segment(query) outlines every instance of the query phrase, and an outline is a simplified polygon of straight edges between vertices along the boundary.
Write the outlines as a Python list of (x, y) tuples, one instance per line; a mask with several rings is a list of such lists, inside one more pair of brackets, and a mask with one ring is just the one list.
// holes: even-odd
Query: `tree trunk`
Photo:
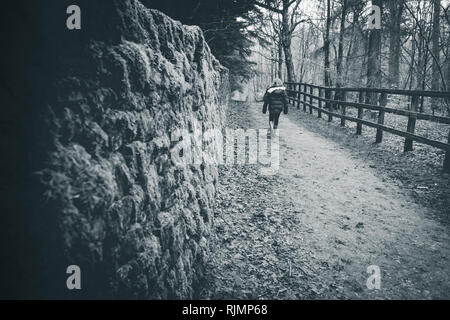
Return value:
[(291, 49), (291, 34), (289, 22), (289, 0), (283, 0), (282, 19), (282, 41), (285, 57), (285, 61), (287, 72), (287, 77), (289, 82), (294, 82), (295, 80), (294, 67)]
[[(440, 84), (440, 80), (441, 76), (440, 71), (440, 14), (441, 0), (433, 0), (433, 12), (432, 43), (432, 54), (434, 58), (432, 60), (432, 90), (438, 91), (441, 89)], [(432, 114), (434, 115), (437, 108), (439, 108), (439, 99), (435, 98), (431, 100), (431, 104)]]
[(342, 0), (342, 11), (340, 25), (339, 43), (338, 48), (337, 71), (337, 87), (341, 87), (343, 83), (343, 71), (342, 73), (343, 65), (343, 48), (344, 44), (345, 26), (345, 22), (347, 10), (347, 0)]
[[(447, 88), (450, 88), (450, 58), (448, 58), (446, 67), (447, 73), (446, 80), (447, 78)], [(450, 99), (447, 98), (445, 101), (446, 103), (447, 116), (450, 117)]]
[(276, 60), (276, 56), (275, 56), (273, 48), (271, 48), (271, 53), (270, 70), (270, 76), (271, 84), (274, 80), (275, 76), (275, 65), (274, 61)]
[(399, 86), (400, 79), (399, 75), (400, 71), (399, 66), (400, 66), (401, 44), (401, 19), (404, 8), (404, 2), (396, 0), (389, 0), (390, 29), (390, 35), (389, 58), (389, 84), (391, 88), (398, 88)]
[[(353, 30), (352, 32), (353, 42), (349, 57), (347, 57), (347, 66), (352, 76), (351, 82), (353, 86), (356, 83), (360, 83), (361, 79), (365, 78), (367, 72), (363, 71), (365, 65), (367, 37), (364, 34), (362, 30), (360, 20), (359, 20), (361, 13), (362, 9), (357, 6), (353, 8)], [(354, 58), (362, 56), (362, 59), (356, 59)]]
[(432, 50), (434, 57), (432, 67), (432, 90), (436, 90), (436, 91), (440, 90), (440, 74), (439, 70), (440, 66), (439, 67), (440, 61), (440, 14), (441, 0), (433, 0), (433, 7), (434, 5), (433, 14), (433, 23), (432, 40), (433, 44)]
[(283, 78), (283, 47), (281, 41), (279, 41), (278, 44), (278, 78), (281, 79)]
[(411, 57), (409, 71), (409, 85), (408, 89), (411, 90), (414, 88), (415, 84), (415, 76), (414, 69), (416, 54), (417, 49), (416, 36), (415, 31), (412, 36), (412, 42)]
[[(425, 64), (425, 46), (424, 42), (426, 41), (420, 35), (417, 35), (417, 52), (418, 56), (417, 61), (417, 75), (416, 79), (417, 81), (416, 86), (415, 88), (420, 90), (422, 86), (422, 84), (425, 78), (425, 74), (423, 74), (422, 70), (424, 70)], [(422, 23), (422, 21), (418, 23)]]
[(327, 0), (327, 13), (326, 26), (324, 44), (324, 84), (326, 87), (331, 86), (330, 71), (330, 38), (331, 16), (331, 7), (330, 0)]
[[(381, 54), (381, 30), (377, 29), (372, 29), (369, 33), (368, 61), (367, 64), (367, 88), (381, 88), (381, 62), (380, 58)], [(367, 95), (369, 104), (377, 104), (377, 94), (371, 93)], [(372, 0), (372, 4), (378, 6), (382, 10), (382, 0)]]

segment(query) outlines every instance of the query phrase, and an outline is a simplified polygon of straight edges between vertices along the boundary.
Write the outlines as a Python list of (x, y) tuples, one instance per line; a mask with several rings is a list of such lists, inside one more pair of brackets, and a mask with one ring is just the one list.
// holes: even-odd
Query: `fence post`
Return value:
[[(364, 91), (361, 91), (359, 92), (358, 103), (364, 103), (365, 98)], [(357, 124), (356, 135), (361, 135), (362, 133), (362, 123), (358, 122)], [(358, 119), (363, 119), (363, 108), (360, 106), (358, 106)]]
[[(318, 118), (322, 118), (322, 111), (320, 110), (322, 107), (322, 100), (319, 99), (318, 102), (318, 108), (319, 106), (318, 114)], [(319, 88), (319, 98), (322, 98), (323, 96), (323, 90), (320, 86)]]
[[(292, 100), (291, 99), (291, 95), (292, 93), (288, 91), (287, 91), (287, 95), (288, 101), (290, 104)], [(291, 84), (289, 83), (284, 83), (284, 86), (285, 84), (287, 90), (292, 90), (291, 89)]]
[[(407, 132), (412, 133), (412, 135), (415, 131), (416, 120), (416, 116), (414, 115), (409, 115), (408, 118)], [(411, 101), (411, 111), (416, 112), (419, 104), (419, 100), (420, 100), (418, 95), (413, 95)], [(412, 151), (413, 149), (413, 140), (412, 140), (408, 138), (405, 139), (404, 148), (404, 152)]]
[[(347, 92), (343, 91), (341, 93), (341, 101), (344, 103), (340, 104), (340, 106), (342, 111), (342, 115), (345, 116), (346, 114), (346, 107), (345, 103), (346, 99), (346, 93)], [(342, 117), (341, 120), (341, 126), (344, 127), (345, 127), (345, 123), (346, 121), (344, 117)]]
[[(450, 173), (450, 150), (447, 150), (445, 155), (443, 168), (444, 172), (449, 173)], [(450, 145), (450, 130), (449, 133), (448, 138), (448, 142)]]
[(290, 90), (293, 90), (288, 94), (290, 94), (291, 102), (292, 105), (295, 105), (295, 100), (294, 100), (296, 97), (296, 84), (289, 84)]
[[(328, 122), (332, 122), (333, 118), (332, 114), (331, 116), (332, 108), (332, 103), (327, 101), (326, 104), (326, 106), (328, 110), (330, 113), (328, 115)], [(331, 90), (328, 88), (326, 88), (325, 91), (325, 98), (327, 99), (331, 99)]]
[[(381, 93), (380, 96), (379, 105), (383, 108), (379, 111), (378, 118), (378, 124), (383, 125), (384, 125), (385, 114), (385, 110), (384, 109), (387, 103), (387, 96), (385, 93)], [(381, 143), (383, 138), (383, 130), (381, 129), (377, 129), (376, 138), (376, 143)]]
[(306, 94), (303, 94), (303, 110), (304, 112), (308, 111), (306, 110), (306, 106), (305, 102), (307, 101), (307, 95), (306, 97), (307, 89), (307, 84), (304, 84), (304, 93)]
[(298, 92), (297, 97), (298, 101), (297, 102), (297, 109), (300, 109), (301, 101), (300, 103), (301, 97), (301, 85), (299, 82), (298, 87)]
[[(293, 102), (292, 98), (294, 95), (294, 93), (290, 91), (288, 93), (288, 97), (289, 103), (292, 103)], [(293, 85), (290, 83), (287, 84), (287, 89), (290, 90), (295, 90), (295, 85)]]
[(309, 90), (311, 95), (310, 98), (310, 106), (311, 104), (310, 108), (309, 106), (310, 114), (313, 114), (313, 107), (312, 109), (313, 102), (313, 98), (312, 96), (314, 92), (314, 90), (313, 86), (310, 86), (310, 90)]

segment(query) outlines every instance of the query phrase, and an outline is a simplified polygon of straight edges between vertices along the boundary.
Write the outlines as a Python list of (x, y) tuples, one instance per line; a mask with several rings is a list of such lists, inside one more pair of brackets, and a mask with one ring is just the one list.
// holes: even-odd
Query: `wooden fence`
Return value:
[[(450, 124), (450, 117), (445, 117), (417, 112), (420, 103), (425, 97), (429, 97), (436, 101), (443, 99), (450, 104), (450, 92), (397, 90), (393, 89), (355, 88), (343, 88), (319, 86), (305, 83), (300, 83), (286, 82), (288, 94), (291, 104), (296, 105), (299, 110), (302, 105), (305, 113), (309, 107), (309, 111), (312, 115), (314, 109), (318, 111), (318, 117), (322, 119), (322, 114), (326, 114), (330, 123), (334, 117), (340, 118), (341, 122), (341, 126), (345, 126), (346, 121), (356, 122), (356, 134), (361, 136), (363, 125), (377, 129), (376, 138), (376, 143), (381, 143), (383, 138), (383, 132), (388, 132), (405, 138), (404, 147), (404, 152), (413, 151), (413, 141), (435, 147), (446, 151), (444, 162), (444, 171), (450, 173), (450, 131), (448, 135), (448, 143), (434, 140), (421, 136), (415, 134), (416, 120), (424, 120), (437, 123)], [(397, 109), (386, 107), (388, 94), (410, 97), (410, 110)], [(408, 117), (408, 122), (406, 131), (399, 130), (385, 125), (385, 114), (393, 114)], [(365, 109), (377, 112), (377, 123), (363, 119)], [(358, 102), (354, 102), (348, 101), (347, 97), (349, 92), (357, 93)], [(353, 117), (346, 114), (348, 108), (353, 108), (357, 109), (357, 117)]]

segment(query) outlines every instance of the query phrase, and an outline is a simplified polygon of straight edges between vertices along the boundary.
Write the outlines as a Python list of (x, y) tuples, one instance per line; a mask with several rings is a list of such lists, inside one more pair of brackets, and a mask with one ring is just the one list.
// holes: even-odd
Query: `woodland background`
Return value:
[[(260, 95), (276, 76), (289, 81), (305, 82), (328, 86), (347, 87), (374, 87), (447, 91), (450, 85), (450, 2), (446, 0), (269, 0), (188, 0), (181, 3), (175, 0), (163, 1), (151, 0), (144, 2), (151, 7), (156, 8), (185, 23), (199, 25), (202, 29), (214, 55), (230, 70), (232, 89), (248, 92), (244, 95)], [(448, 116), (450, 111), (448, 102), (433, 102), (425, 100), (420, 105), (419, 111)], [(381, 8), (381, 30), (368, 29), (368, 20), (372, 12), (372, 4)]]

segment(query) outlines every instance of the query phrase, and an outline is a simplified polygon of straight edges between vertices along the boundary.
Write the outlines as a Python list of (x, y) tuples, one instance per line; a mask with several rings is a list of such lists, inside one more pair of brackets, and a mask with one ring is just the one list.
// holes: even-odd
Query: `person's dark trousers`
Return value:
[(273, 126), (274, 129), (277, 129), (279, 121), (279, 119), (281, 112), (270, 112), (269, 115), (269, 120), (271, 123), (272, 121), (274, 125)]

